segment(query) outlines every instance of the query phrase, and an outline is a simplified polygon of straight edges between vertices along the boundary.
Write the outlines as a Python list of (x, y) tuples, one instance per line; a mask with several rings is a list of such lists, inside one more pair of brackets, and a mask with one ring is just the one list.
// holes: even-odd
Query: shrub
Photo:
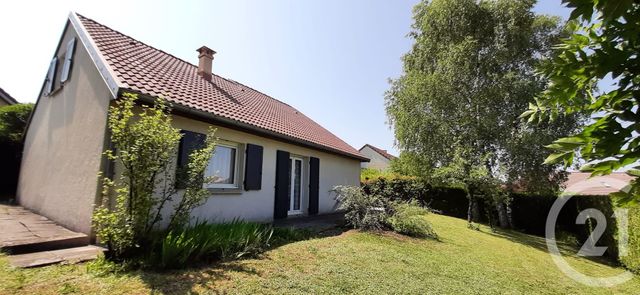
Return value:
[[(114, 179), (102, 176), (103, 192), (102, 203), (95, 208), (93, 219), (96, 235), (100, 242), (107, 244), (111, 258), (121, 259), (135, 256), (145, 251), (152, 241), (152, 232), (157, 230), (157, 226), (161, 220), (164, 207), (177, 195), (174, 165), (181, 134), (178, 129), (173, 127), (169, 106), (161, 99), (157, 99), (153, 106), (141, 105), (139, 112), (135, 110), (137, 95), (126, 93), (109, 109), (108, 125), (112, 147), (104, 153), (108, 160), (117, 162), (122, 169), (121, 173)], [(205, 181), (204, 171), (215, 147), (214, 130), (210, 130), (202, 147), (189, 155), (186, 187), (170, 214), (167, 231), (185, 226), (189, 221), (191, 210), (203, 203), (210, 194), (203, 185)], [(174, 243), (186, 243), (189, 241), (172, 236)]]
[(268, 247), (274, 231), (271, 226), (238, 220), (224, 223), (212, 224), (205, 222), (199, 222), (190, 227), (174, 230), (165, 235), (160, 235), (149, 260), (152, 265), (162, 268), (178, 268), (185, 267), (188, 263), (205, 262), (222, 259), (222, 260), (235, 259), (246, 256), (256, 255), (262, 252)]
[(374, 180), (380, 178), (390, 178), (397, 177), (397, 175), (392, 172), (388, 170), (383, 170), (371, 168), (364, 168), (362, 169), (361, 170), (361, 177), (360, 175), (361, 182), (364, 182)]
[(629, 208), (628, 221), (628, 250), (626, 256), (620, 256), (620, 262), (628, 269), (636, 273), (640, 273), (640, 207), (635, 206), (637, 207)]
[(29, 117), (33, 109), (34, 105), (29, 103), (30, 104), (17, 104), (0, 107), (0, 141), (7, 142), (20, 143)]
[(423, 238), (431, 237), (430, 238), (438, 239), (438, 237), (431, 225), (425, 218), (429, 211), (425, 208), (420, 206), (415, 200), (411, 202), (403, 202), (393, 203), (392, 207), (393, 213), (388, 220), (390, 227), (396, 232), (414, 237)]
[(378, 195), (386, 200), (395, 201), (409, 201), (414, 200), (418, 201), (420, 205), (428, 207), (445, 215), (462, 218), (467, 218), (468, 199), (466, 191), (462, 188), (456, 187), (448, 187), (432, 186), (428, 181), (413, 177), (394, 177), (392, 178), (383, 178), (371, 179), (367, 182), (363, 182), (362, 187), (367, 194), (373, 194)]
[(388, 216), (385, 202), (382, 198), (375, 194), (366, 194), (360, 187), (346, 186), (337, 186), (332, 190), (336, 195), (336, 199), (339, 203), (339, 209), (345, 211), (345, 220), (351, 227), (367, 230), (379, 230), (385, 228), (385, 223)]

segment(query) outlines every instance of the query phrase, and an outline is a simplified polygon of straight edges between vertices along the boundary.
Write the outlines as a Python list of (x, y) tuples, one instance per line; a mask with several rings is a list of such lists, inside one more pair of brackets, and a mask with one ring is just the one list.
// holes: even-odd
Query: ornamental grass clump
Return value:
[(438, 239), (438, 235), (432, 227), (428, 220), (425, 217), (430, 214), (429, 210), (419, 205), (415, 200), (411, 202), (402, 202), (392, 203), (391, 207), (394, 212), (388, 219), (388, 223), (393, 230), (394, 231), (406, 235), (419, 238), (429, 238)]
[(151, 256), (147, 259), (153, 267), (168, 269), (182, 268), (194, 264), (223, 260), (228, 260), (257, 255), (269, 247), (274, 230), (271, 226), (257, 223), (238, 220), (214, 224), (206, 222), (198, 222), (194, 225), (183, 229), (172, 230), (165, 236), (160, 236), (155, 243)]

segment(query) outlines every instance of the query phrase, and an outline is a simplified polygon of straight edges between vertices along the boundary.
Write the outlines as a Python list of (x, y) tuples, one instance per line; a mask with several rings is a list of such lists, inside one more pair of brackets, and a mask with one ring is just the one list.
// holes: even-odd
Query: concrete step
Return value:
[(5, 241), (0, 244), (0, 249), (9, 254), (20, 254), (54, 250), (78, 247), (89, 245), (90, 240), (88, 236), (84, 234), (69, 231), (61, 233), (53, 234), (44, 232), (38, 235), (29, 234), (22, 236), (18, 236), (14, 235), (11, 239)]
[(64, 227), (59, 225), (45, 217), (19, 206), (13, 205), (0, 204), (0, 249), (11, 254), (19, 254), (83, 246), (88, 245), (90, 241), (89, 237), (85, 234), (72, 231)]
[(37, 252), (25, 254), (13, 255), (7, 257), (11, 265), (15, 267), (26, 268), (42, 266), (60, 263), (67, 264), (71, 264), (95, 259), (107, 249), (97, 246), (89, 245), (87, 246), (77, 247), (57, 250)]

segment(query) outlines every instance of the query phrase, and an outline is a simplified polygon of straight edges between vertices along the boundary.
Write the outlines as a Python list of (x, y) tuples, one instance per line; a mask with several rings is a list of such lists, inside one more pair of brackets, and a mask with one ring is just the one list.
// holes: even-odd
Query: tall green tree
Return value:
[[(566, 135), (575, 129), (578, 121), (575, 117), (567, 117), (541, 125), (529, 126), (518, 117), (545, 87), (546, 81), (535, 74), (535, 67), (550, 54), (551, 45), (557, 43), (564, 32), (558, 18), (533, 14), (534, 0), (503, 0), (485, 1), (463, 0), (434, 0), (418, 3), (414, 9), (414, 23), (409, 36), (415, 40), (411, 51), (403, 57), (404, 73), (400, 78), (391, 81), (391, 88), (386, 94), (386, 107), (389, 120), (394, 129), (397, 143), (402, 152), (401, 159), (413, 159), (396, 165), (410, 171), (418, 171), (428, 176), (435, 170), (455, 164), (458, 157), (464, 159), (460, 180), (468, 184), (471, 204), (476, 197), (474, 171), (487, 171), (492, 183), (516, 183), (520, 189), (532, 191), (557, 191), (565, 175), (553, 166), (542, 165), (542, 160), (549, 152), (542, 147), (560, 135)], [(501, 217), (501, 225), (507, 221)]]
[[(571, 165), (576, 157), (584, 159), (587, 163), (580, 168), (595, 175), (608, 174), (617, 169), (633, 167), (629, 172), (632, 176), (640, 176), (640, 166), (637, 166), (640, 159), (640, 140), (638, 134), (640, 124), (640, 0), (618, 0), (614, 1), (592, 0), (563, 0), (565, 4), (573, 9), (570, 18), (570, 25), (574, 32), (570, 37), (564, 39), (553, 53), (553, 58), (541, 66), (541, 72), (548, 81), (548, 88), (523, 116), (536, 123), (559, 118), (577, 113), (583, 113), (592, 116), (590, 123), (571, 136), (563, 137), (548, 146), (555, 152), (547, 158), (546, 162), (552, 164), (560, 162)], [(640, 197), (640, 184), (633, 180), (631, 189), (628, 194), (618, 194), (626, 201), (637, 201)]]

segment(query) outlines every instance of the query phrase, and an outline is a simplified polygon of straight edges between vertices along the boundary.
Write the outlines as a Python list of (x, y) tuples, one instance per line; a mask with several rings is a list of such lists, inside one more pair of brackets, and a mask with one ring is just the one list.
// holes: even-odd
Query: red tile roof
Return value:
[(397, 158), (397, 157), (390, 154), (385, 150), (375, 147), (369, 144), (365, 144), (362, 148), (359, 149), (359, 151), (363, 151), (361, 150), (368, 146), (369, 147), (376, 152), (384, 157), (389, 160), (393, 160), (393, 159)]
[(614, 172), (608, 175), (590, 177), (591, 173), (577, 172), (571, 172), (568, 176), (565, 186), (564, 192), (568, 194), (585, 195), (605, 195), (622, 190), (629, 184), (629, 182), (635, 178), (623, 172)]
[(1, 88), (0, 89), (0, 99), (4, 100), (8, 105), (17, 104), (18, 102), (10, 95)]
[(162, 97), (172, 103), (212, 114), (216, 116), (247, 124), (265, 130), (323, 147), (328, 150), (359, 159), (366, 160), (354, 148), (291, 106), (235, 81), (214, 74), (211, 83), (198, 75), (196, 66), (165, 52), (152, 47), (85, 17), (78, 15), (85, 29), (110, 67), (123, 88), (131, 90), (155, 97)]

